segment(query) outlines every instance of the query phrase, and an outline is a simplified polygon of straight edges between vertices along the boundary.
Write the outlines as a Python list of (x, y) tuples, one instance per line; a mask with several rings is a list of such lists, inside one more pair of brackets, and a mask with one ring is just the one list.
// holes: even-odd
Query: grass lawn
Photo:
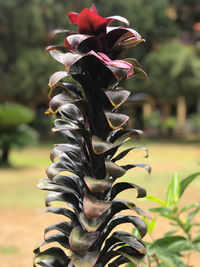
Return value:
[[(136, 168), (128, 171), (124, 177), (120, 178), (120, 180), (132, 182), (144, 187), (149, 194), (163, 197), (166, 187), (169, 182), (174, 172), (179, 172), (182, 178), (183, 178), (192, 173), (200, 170), (200, 147), (196, 144), (157, 143), (153, 142), (144, 144), (140, 141), (129, 145), (138, 146), (146, 146), (149, 150), (149, 157), (144, 159), (145, 151), (138, 149), (132, 150), (126, 157), (126, 158), (118, 162), (118, 164), (145, 163), (151, 165), (152, 171), (150, 175), (143, 168)], [(0, 207), (8, 207), (12, 208), (21, 207), (43, 207), (45, 192), (38, 190), (36, 186), (39, 180), (45, 177), (45, 169), (50, 165), (49, 152), (51, 147), (37, 147), (35, 148), (27, 148), (21, 151), (17, 150), (12, 151), (11, 158), (11, 162), (14, 168), (4, 169), (0, 169), (0, 184), (1, 188), (0, 201)], [(200, 185), (200, 179), (197, 179), (193, 184), (193, 186)], [(134, 194), (129, 189), (128, 194)]]

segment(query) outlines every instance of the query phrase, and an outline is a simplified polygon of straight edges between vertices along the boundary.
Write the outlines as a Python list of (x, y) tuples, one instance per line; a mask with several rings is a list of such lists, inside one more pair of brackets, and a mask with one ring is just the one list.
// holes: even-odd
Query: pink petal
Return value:
[(110, 62), (107, 62), (108, 67), (109, 65), (112, 66), (123, 69), (129, 69), (128, 73), (127, 74), (127, 78), (128, 78), (133, 75), (134, 71), (133, 73), (133, 68), (132, 64), (129, 63), (122, 60), (114, 60)]
[(133, 66), (131, 64), (122, 60), (114, 60), (110, 62), (110, 64), (116, 67), (123, 68), (130, 68)]
[(98, 51), (98, 55), (104, 60), (108, 62), (112, 62), (112, 61), (106, 54), (99, 52)]
[(92, 54), (98, 58), (99, 60), (103, 61), (105, 65), (109, 66), (113, 66), (113, 67), (125, 69), (129, 70), (127, 74), (127, 78), (128, 78), (134, 74), (132, 73), (134, 73), (132, 64), (123, 60), (112, 60), (105, 54), (100, 52), (96, 53), (93, 51), (91, 51), (90, 54)]
[(69, 19), (71, 24), (77, 24), (78, 22), (78, 20), (79, 14), (74, 12), (68, 12), (68, 17)]

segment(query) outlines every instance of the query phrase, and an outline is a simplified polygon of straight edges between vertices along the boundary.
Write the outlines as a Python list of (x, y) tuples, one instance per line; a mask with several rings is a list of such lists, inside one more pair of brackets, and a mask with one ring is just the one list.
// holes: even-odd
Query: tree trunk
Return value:
[(187, 109), (186, 104), (185, 97), (181, 96), (177, 99), (177, 116), (178, 132), (181, 136), (182, 135), (184, 131), (184, 129), (186, 122), (186, 117)]
[(163, 103), (162, 106), (162, 118), (164, 119), (168, 118), (171, 114), (171, 108), (169, 103)]
[(9, 161), (8, 158), (9, 160), (9, 156), (10, 148), (11, 147), (7, 146), (2, 148), (2, 152), (0, 162), (4, 164), (8, 165)]

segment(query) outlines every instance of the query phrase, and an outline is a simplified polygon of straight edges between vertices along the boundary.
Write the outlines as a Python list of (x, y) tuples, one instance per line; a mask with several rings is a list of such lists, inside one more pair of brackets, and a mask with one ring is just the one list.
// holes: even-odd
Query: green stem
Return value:
[(184, 225), (179, 218), (180, 218), (180, 215), (177, 211), (176, 217), (177, 215), (177, 223), (178, 225), (182, 230), (185, 234), (188, 240), (191, 241), (191, 236), (186, 230)]
[(158, 266), (160, 263), (158, 257), (155, 251), (153, 255), (152, 255), (154, 258)]
[[(176, 213), (177, 217), (177, 223), (178, 225), (182, 230), (185, 234), (187, 238), (191, 243), (192, 240), (191, 235), (187, 232), (184, 225), (180, 219), (180, 215), (179, 212)], [(191, 255), (190, 251), (188, 251), (187, 256), (187, 266), (189, 266), (190, 258), (190, 253)]]

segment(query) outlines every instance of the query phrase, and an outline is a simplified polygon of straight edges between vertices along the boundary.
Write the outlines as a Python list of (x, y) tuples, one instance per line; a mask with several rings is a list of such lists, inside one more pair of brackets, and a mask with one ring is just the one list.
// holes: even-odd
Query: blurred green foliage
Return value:
[(34, 112), (31, 110), (21, 105), (8, 103), (5, 103), (0, 105), (0, 131), (4, 131), (12, 129), (17, 127), (21, 124), (27, 124), (33, 121), (34, 116)]
[[(154, 196), (146, 196), (146, 200), (159, 204), (159, 207), (149, 209), (149, 211), (157, 214), (157, 217), (153, 217), (151, 221), (145, 218), (144, 219), (147, 225), (148, 233), (151, 237), (151, 242), (146, 242), (148, 252), (152, 265), (156, 267), (175, 266), (185, 267), (190, 266), (190, 257), (193, 251), (200, 252), (200, 234), (199, 227), (200, 223), (198, 217), (200, 210), (200, 202), (190, 203), (183, 207), (180, 204), (180, 200), (186, 189), (195, 179), (199, 177), (200, 172), (196, 172), (181, 180), (179, 173), (174, 173), (170, 183), (169, 183), (164, 201)], [(173, 227), (173, 229), (165, 233), (163, 237), (156, 239), (152, 239), (152, 234), (154, 230), (158, 216), (163, 217), (168, 220), (169, 224)], [(135, 227), (133, 230), (133, 235), (140, 236)], [(135, 267), (135, 264), (127, 264), (126, 267)]]
[[(152, 51), (146, 56), (145, 60), (145, 64), (148, 69), (149, 76), (151, 77), (148, 86), (154, 96), (161, 97), (172, 101), (173, 102), (175, 98), (181, 95), (188, 96), (187, 102), (194, 102), (199, 96), (199, 92), (200, 82), (199, 78), (200, 70), (200, 59), (197, 54), (193, 46), (187, 46), (176, 40), (170, 42), (163, 45), (156, 50)], [(160, 88), (164, 88), (164, 90), (160, 90)]]
[(191, 114), (188, 119), (187, 122), (187, 129), (188, 127), (190, 131), (196, 132), (200, 132), (200, 115), (198, 114)]
[(44, 49), (47, 44), (48, 31), (57, 27), (69, 27), (66, 16), (66, 10), (68, 10), (69, 5), (67, 1), (39, 0), (10, 0), (8, 1), (0, 0), (0, 22), (1, 26), (0, 31), (1, 45), (0, 43), (1, 87), (0, 97), (1, 101), (15, 101), (35, 107), (40, 104), (47, 103), (46, 94), (49, 75), (52, 72), (58, 67), (49, 56), (45, 54)]
[[(92, 2), (96, 4), (98, 10), (103, 16), (120, 15), (128, 18), (131, 26), (135, 28), (147, 41), (139, 47), (136, 47), (130, 56), (137, 58), (144, 65), (149, 73), (149, 82), (146, 83), (139, 81), (128, 80), (128, 86), (131, 90), (133, 85), (139, 91), (145, 91), (157, 97), (175, 97), (180, 94), (185, 94), (190, 96), (190, 101), (195, 99), (198, 90), (199, 82), (197, 78), (200, 66), (200, 61), (197, 55), (194, 47), (189, 47), (183, 43), (173, 42), (168, 44), (169, 40), (176, 38), (183, 39), (187, 36), (184, 43), (193, 45), (198, 38), (193, 28), (194, 24), (198, 20), (197, 11), (198, 4), (196, 0), (187, 1), (187, 0), (172, 1), (168, 0), (155, 0), (151, 1), (147, 0), (117, 0), (113, 1), (101, 0), (67, 0), (10, 0), (8, 1), (0, 0), (0, 35), (1, 41), (0, 45), (1, 85), (0, 98), (1, 102), (6, 101), (15, 101), (36, 108), (42, 105), (47, 105), (47, 86), (49, 75), (59, 69), (59, 65), (54, 62), (48, 55), (44, 53), (44, 48), (51, 43), (63, 43), (64, 35), (57, 36), (57, 40), (50, 41), (48, 34), (50, 30), (57, 28), (62, 28), (76, 30), (76, 25), (69, 25), (67, 14), (68, 11), (78, 12), (85, 7), (90, 7)], [(163, 43), (167, 43), (166, 45), (162, 46)]]
[(24, 146), (29, 145), (36, 143), (38, 135), (36, 131), (32, 127), (28, 126), (34, 119), (34, 112), (28, 108), (24, 106), (17, 104), (5, 103), (0, 105), (0, 165), (9, 165), (9, 157), (10, 149), (14, 147), (18, 147), (20, 148)]
[[(102, 16), (119, 15), (126, 17), (134, 29), (139, 32), (146, 41), (129, 52), (129, 56), (137, 59), (143, 66), (149, 77), (147, 82), (135, 79), (126, 80), (125, 87), (134, 93), (139, 92), (145, 92), (156, 100), (168, 101), (173, 106), (178, 96), (182, 95), (186, 96), (188, 109), (195, 113), (196, 102), (199, 97), (199, 90), (200, 82), (199, 78), (200, 66), (200, 60), (198, 47), (199, 33), (194, 30), (194, 25), (198, 20), (198, 9), (199, 5), (197, 0), (181, 0), (177, 1), (165, 0), (115, 0), (109, 1), (103, 0), (10, 0), (0, 0), (0, 77), (1, 81), (0, 102), (17, 102), (30, 107), (36, 111), (36, 118), (34, 124), (46, 140), (46, 133), (51, 127), (51, 120), (41, 119), (48, 104), (47, 92), (48, 88), (48, 79), (53, 72), (64, 69), (44, 52), (45, 46), (57, 43), (63, 44), (65, 35), (61, 34), (51, 39), (49, 33), (52, 29), (61, 28), (77, 31), (77, 25), (70, 25), (67, 16), (68, 11), (80, 12), (84, 7), (89, 8), (93, 2)], [(161, 124), (160, 119), (153, 115), (148, 124)], [(194, 119), (190, 119), (188, 125), (193, 130)], [(114, 21), (113, 26), (119, 23)], [(10, 117), (10, 124), (13, 123)]]

